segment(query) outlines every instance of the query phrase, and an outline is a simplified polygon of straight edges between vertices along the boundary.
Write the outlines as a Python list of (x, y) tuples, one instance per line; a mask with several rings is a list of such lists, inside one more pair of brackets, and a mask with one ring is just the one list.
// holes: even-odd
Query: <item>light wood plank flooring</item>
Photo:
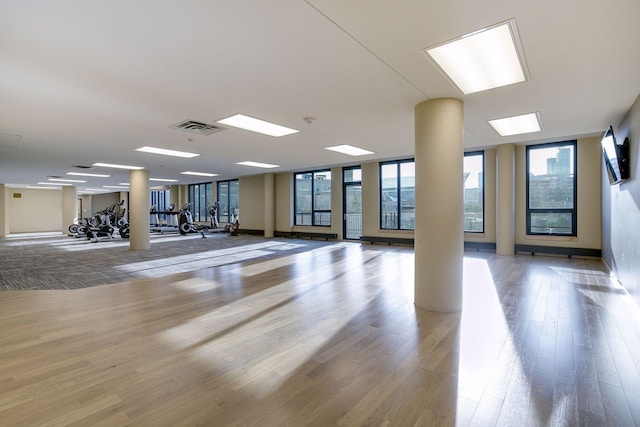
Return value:
[(532, 256), (499, 257), (492, 254), (467, 253), (465, 258), (464, 309), (460, 315), (421, 311), (413, 306), (413, 251), (409, 248), (392, 248), (342, 243), (312, 247), (307, 251), (267, 260), (250, 261), (161, 277), (75, 290), (0, 292), (0, 426), (56, 425), (90, 426), (420, 426), (443, 425), (511, 426), (640, 425), (640, 310), (607, 274), (599, 261)]

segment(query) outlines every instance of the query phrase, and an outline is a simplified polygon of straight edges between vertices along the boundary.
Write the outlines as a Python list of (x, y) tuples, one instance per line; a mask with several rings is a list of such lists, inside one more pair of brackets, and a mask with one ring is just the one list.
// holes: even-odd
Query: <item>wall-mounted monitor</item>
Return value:
[(629, 178), (629, 138), (627, 137), (622, 145), (617, 144), (612, 126), (610, 126), (604, 133), (601, 139), (601, 143), (605, 165), (610, 183), (612, 185), (619, 183)]

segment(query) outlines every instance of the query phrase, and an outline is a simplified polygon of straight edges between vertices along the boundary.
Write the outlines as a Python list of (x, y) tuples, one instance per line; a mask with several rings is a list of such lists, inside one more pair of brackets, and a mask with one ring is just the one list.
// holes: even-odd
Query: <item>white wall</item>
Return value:
[[(7, 188), (8, 211), (7, 216), (8, 228), (7, 233), (37, 232), (60, 231), (62, 220), (62, 194), (61, 190), (46, 190), (19, 188)], [(20, 198), (15, 196), (20, 194)]]
[(618, 143), (622, 143), (627, 136), (630, 140), (630, 179), (622, 183), (613, 186), (609, 185), (607, 174), (604, 170), (604, 163), (602, 159), (599, 165), (602, 176), (601, 182), (602, 194), (602, 241), (603, 259), (610, 269), (640, 306), (640, 299), (640, 236), (640, 164), (638, 160), (640, 155), (640, 97), (638, 97), (622, 122), (616, 129), (614, 125), (614, 130)]
[(264, 179), (263, 175), (259, 175), (239, 179), (239, 194), (240, 228), (250, 230), (264, 230)]
[(275, 175), (275, 209), (276, 213), (275, 224), (275, 231), (288, 232), (292, 230), (293, 224), (293, 173), (281, 173)]

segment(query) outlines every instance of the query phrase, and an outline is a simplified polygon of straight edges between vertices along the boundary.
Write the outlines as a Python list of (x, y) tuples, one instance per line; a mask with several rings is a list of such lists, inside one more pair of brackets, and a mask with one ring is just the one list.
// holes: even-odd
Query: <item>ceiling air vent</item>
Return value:
[(225, 128), (218, 126), (201, 122), (191, 120), (187, 120), (171, 126), (169, 127), (172, 128), (185, 131), (202, 135), (210, 135), (217, 132), (224, 130)]
[(73, 165), (70, 167), (77, 169), (92, 169), (92, 166), (78, 165)]

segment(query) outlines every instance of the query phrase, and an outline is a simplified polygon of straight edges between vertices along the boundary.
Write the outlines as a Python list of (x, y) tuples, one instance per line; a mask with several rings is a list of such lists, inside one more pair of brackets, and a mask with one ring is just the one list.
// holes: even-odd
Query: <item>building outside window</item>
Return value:
[(464, 164), (463, 168), (464, 176), (464, 231), (474, 233), (484, 233), (484, 152), (480, 151), (478, 152), (469, 152), (464, 154)]
[(319, 170), (315, 171), (296, 173), (294, 176), (294, 185), (295, 225), (327, 226), (331, 226), (331, 170)]
[(576, 140), (555, 143), (527, 146), (526, 150), (527, 186), (527, 235), (546, 235), (577, 236), (577, 219), (576, 198), (577, 192), (576, 159), (577, 155)]
[(219, 203), (218, 210), (218, 218), (220, 223), (233, 223), (235, 220), (239, 220), (239, 180), (230, 180), (226, 181), (217, 181), (217, 198)]
[(415, 163), (413, 159), (406, 160), (380, 163), (380, 229), (413, 230), (415, 227)]

